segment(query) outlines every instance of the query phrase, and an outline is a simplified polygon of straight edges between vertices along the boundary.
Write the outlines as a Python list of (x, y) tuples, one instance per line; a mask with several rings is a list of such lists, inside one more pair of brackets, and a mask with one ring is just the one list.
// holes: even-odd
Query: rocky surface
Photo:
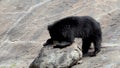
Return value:
[(61, 49), (59, 48), (54, 48), (54, 45), (49, 45), (45, 46), (42, 48), (41, 49), (39, 54), (32, 63), (31, 62), (30, 68), (68, 68), (72, 67), (72, 66), (77, 64), (83, 60), (81, 60), (82, 58), (82, 52), (79, 46), (77, 45), (79, 44), (73, 43), (72, 45)]
[[(120, 13), (120, 0), (0, 0), (0, 53), (0, 68), (28, 68), (28, 67), (30, 64), (38, 54), (40, 49), (41, 49), (43, 44), (49, 37), (49, 35), (46, 28), (47, 25), (53, 23), (53, 21), (60, 19), (67, 16), (76, 15), (82, 16), (83, 15), (87, 15), (91, 16), (100, 22), (101, 26), (102, 26), (103, 36), (103, 47), (101, 52), (95, 57), (87, 57), (83, 58), (83, 62), (81, 65), (77, 65), (72, 68), (80, 68), (78, 67), (85, 68), (119, 68), (120, 60)], [(79, 43), (80, 45), (82, 44), (80, 43)]]

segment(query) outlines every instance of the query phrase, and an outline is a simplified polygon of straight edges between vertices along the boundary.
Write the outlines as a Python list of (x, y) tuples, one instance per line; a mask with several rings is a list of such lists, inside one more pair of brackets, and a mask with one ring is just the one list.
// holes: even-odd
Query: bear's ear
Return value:
[(48, 25), (48, 30), (50, 30), (52, 26), (50, 25)]

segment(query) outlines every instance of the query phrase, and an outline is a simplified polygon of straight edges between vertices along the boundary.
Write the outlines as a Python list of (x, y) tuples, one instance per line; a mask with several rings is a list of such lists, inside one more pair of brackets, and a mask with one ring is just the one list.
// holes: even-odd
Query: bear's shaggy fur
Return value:
[(52, 38), (48, 39), (45, 45), (50, 44), (51, 44), (56, 41), (57, 42), (59, 43), (54, 47), (56, 47), (60, 48), (65, 47), (72, 44), (73, 43), (75, 38), (82, 38), (82, 50), (83, 54), (89, 53), (88, 52), (88, 51), (92, 42), (94, 45), (94, 49), (95, 49), (92, 55), (95, 56), (99, 51), (100, 53), (101, 48), (102, 34), (100, 25), (96, 20), (89, 16), (70, 16), (72, 17), (67, 17), (57, 21), (53, 24), (48, 26), (48, 30), (51, 37)]

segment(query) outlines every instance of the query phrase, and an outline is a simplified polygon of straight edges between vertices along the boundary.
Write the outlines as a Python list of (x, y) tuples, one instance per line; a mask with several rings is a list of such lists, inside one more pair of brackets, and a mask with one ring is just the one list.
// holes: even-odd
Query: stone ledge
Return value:
[(55, 48), (51, 45), (46, 46), (41, 49), (39, 54), (38, 57), (35, 58), (35, 59), (30, 66), (30, 68), (67, 68), (71, 67), (76, 64), (80, 62), (78, 61), (80, 61), (82, 57), (82, 53), (80, 49), (76, 43), (73, 43), (73, 44), (67, 47), (61, 49), (59, 48)]

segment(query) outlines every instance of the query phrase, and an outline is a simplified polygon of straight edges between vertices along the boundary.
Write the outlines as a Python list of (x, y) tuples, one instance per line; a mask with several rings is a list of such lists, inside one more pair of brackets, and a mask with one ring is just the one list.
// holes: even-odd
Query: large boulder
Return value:
[(29, 68), (69, 68), (78, 63), (81, 62), (82, 54), (80, 47), (79, 48), (78, 44), (74, 43), (73, 44), (67, 47), (61, 49), (59, 48), (54, 48), (54, 46), (53, 45), (49, 45), (45, 46), (41, 49), (39, 54), (38, 57), (35, 58), (35, 59), (31, 64)]

